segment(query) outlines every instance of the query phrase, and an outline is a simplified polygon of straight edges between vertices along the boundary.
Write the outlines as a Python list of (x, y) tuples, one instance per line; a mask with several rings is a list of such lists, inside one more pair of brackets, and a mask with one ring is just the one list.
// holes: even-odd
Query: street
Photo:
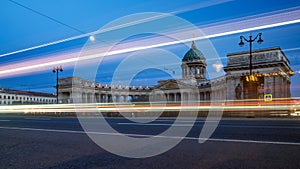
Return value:
[[(293, 169), (300, 168), (300, 119), (284, 118), (222, 118), (222, 119), (212, 137), (204, 143), (199, 144), (198, 139), (200, 132), (206, 119), (198, 118), (190, 132), (179, 144), (170, 150), (162, 154), (153, 157), (143, 158), (129, 158), (118, 156), (104, 150), (93, 142), (84, 132), (76, 117), (30, 117), (22, 116), (18, 117), (0, 116), (0, 169), (15, 168), (29, 169), (68, 168), (156, 168), (199, 168), (203, 169), (226, 168), (267, 168), (274, 169), (289, 168)], [(108, 118), (107, 120), (110, 125), (121, 133), (137, 136), (151, 136), (156, 135), (167, 129), (175, 121), (172, 119), (160, 119), (150, 123), (136, 123), (120, 118)], [(186, 125), (191, 124), (188, 120), (184, 124)], [(105, 137), (104, 133), (101, 137)]]

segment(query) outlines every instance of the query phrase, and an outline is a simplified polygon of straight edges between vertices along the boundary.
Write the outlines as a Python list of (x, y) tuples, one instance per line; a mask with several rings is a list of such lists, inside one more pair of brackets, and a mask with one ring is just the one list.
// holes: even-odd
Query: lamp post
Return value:
[[(261, 37), (262, 35), (262, 33), (258, 33), (253, 39), (252, 35), (249, 36), (249, 39), (245, 38), (244, 36), (240, 36), (240, 39), (239, 46), (244, 46), (244, 44), (243, 40), (244, 40), (249, 43), (250, 49), (249, 54), (250, 52), (249, 61), (250, 59), (249, 68), (250, 74), (247, 79), (249, 80), (249, 84), (251, 88), (252, 86), (252, 81), (256, 81), (256, 77), (254, 75), (253, 77), (252, 70), (252, 43), (256, 41), (257, 37), (258, 39), (257, 41), (260, 45), (263, 41)], [(250, 99), (254, 98), (253, 95), (254, 92), (250, 92), (251, 96)]]
[(244, 46), (244, 44), (243, 40), (246, 40), (244, 41), (249, 42), (250, 46), (250, 58), (249, 56), (250, 64), (250, 75), (252, 75), (252, 42), (253, 42), (258, 38), (260, 38), (256, 41), (260, 44), (264, 41), (261, 39), (262, 33), (258, 33), (254, 39), (252, 39), (252, 35), (249, 36), (249, 39), (247, 39), (243, 36), (240, 36), (240, 41), (239, 46), (242, 46), (240, 47)]
[(63, 71), (61, 64), (60, 66), (57, 66), (53, 67), (53, 71), (51, 72), (56, 73), (56, 102), (58, 105), (58, 73)]

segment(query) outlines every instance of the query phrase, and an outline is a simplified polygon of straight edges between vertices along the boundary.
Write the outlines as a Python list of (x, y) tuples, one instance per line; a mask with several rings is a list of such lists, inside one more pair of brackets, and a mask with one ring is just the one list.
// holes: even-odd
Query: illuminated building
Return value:
[[(252, 60), (253, 64), (253, 72), (252, 76), (249, 76), (249, 56), (248, 52), (231, 53), (227, 55), (228, 59), (228, 65), (223, 69), (227, 73), (226, 75), (227, 99), (234, 100), (235, 98), (233, 94), (234, 88), (239, 82), (243, 89), (242, 95), (242, 99), (248, 99), (249, 93), (252, 92), (258, 99), (259, 90), (264, 90), (264, 93), (272, 94), (273, 98), (290, 98), (290, 88), (291, 80), (290, 78), (294, 73), (290, 67), (290, 63), (288, 59), (279, 47), (263, 49), (253, 51), (253, 56)], [(255, 84), (251, 87), (249, 85), (249, 81), (251, 81)]]
[[(211, 79), (206, 79), (206, 59), (202, 52), (197, 49), (195, 42), (192, 42), (191, 48), (184, 56), (182, 60), (182, 79), (160, 80), (156, 86), (149, 87), (147, 86), (129, 86), (113, 84), (109, 85), (102, 84), (85, 80), (80, 77), (59, 78), (59, 103), (73, 103), (75, 98), (77, 103), (83, 103), (98, 102), (102, 103), (117, 102), (144, 101), (149, 101), (150, 96), (158, 100), (164, 100), (170, 103), (175, 102), (179, 102), (182, 100), (193, 100), (203, 102), (218, 101), (243, 100), (248, 99), (251, 91), (257, 100), (263, 93), (272, 94), (274, 98), (290, 98), (290, 86), (291, 82), (290, 78), (293, 74), (290, 64), (288, 59), (279, 47), (256, 50), (252, 51), (253, 72), (252, 76), (249, 76), (249, 53), (245, 52), (231, 53), (227, 55), (227, 66), (223, 68), (226, 73), (224, 76)], [(240, 86), (240, 97), (235, 88), (238, 86)], [(196, 87), (197, 91), (191, 88), (191, 86)], [(249, 86), (249, 81), (255, 85)], [(154, 92), (159, 91), (158, 94)]]

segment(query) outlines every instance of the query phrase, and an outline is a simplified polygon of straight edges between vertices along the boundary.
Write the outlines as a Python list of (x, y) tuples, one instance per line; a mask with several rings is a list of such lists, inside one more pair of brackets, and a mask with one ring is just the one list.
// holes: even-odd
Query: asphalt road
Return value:
[[(182, 168), (187, 169), (191, 168), (200, 169), (244, 168), (255, 169), (267, 168), (274, 169), (300, 169), (300, 119), (277, 119), (269, 118), (261, 119), (253, 118), (249, 119), (245, 118), (223, 118), (211, 138), (200, 145), (198, 139), (201, 130), (204, 124), (204, 119), (199, 119), (193, 124), (189, 120), (183, 121), (175, 127), (180, 127), (192, 125), (192, 129), (188, 134), (178, 145), (166, 152), (152, 157), (144, 158), (132, 158), (122, 157), (111, 153), (103, 149), (92, 141), (84, 132), (80, 124), (76, 118), (40, 117), (10, 117), (0, 116), (0, 169), (6, 169), (11, 168), (22, 169), (75, 168), (73, 169), (81, 168), (85, 169), (94, 168), (116, 169), (123, 168), (129, 169), (136, 168), (140, 169), (145, 168), (161, 168), (165, 169)], [(168, 129), (175, 121), (171, 119), (161, 119), (154, 122), (144, 124), (131, 122), (125, 119), (117, 118), (108, 118), (107, 121), (114, 129), (131, 137), (144, 137), (157, 135)], [(111, 133), (101, 132), (99, 128), (98, 134), (103, 138)], [(182, 139), (170, 135), (169, 139)]]

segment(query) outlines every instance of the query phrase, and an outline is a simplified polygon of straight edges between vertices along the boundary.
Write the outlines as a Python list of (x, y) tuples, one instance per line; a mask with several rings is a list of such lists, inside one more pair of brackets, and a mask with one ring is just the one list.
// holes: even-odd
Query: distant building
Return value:
[(112, 85), (107, 85), (85, 80), (80, 77), (69, 77), (59, 79), (59, 103), (82, 103), (99, 102), (103, 103), (114, 102), (143, 101), (149, 101), (149, 99), (160, 100), (164, 99), (168, 102), (178, 102), (182, 100), (193, 100), (206, 102), (215, 101), (253, 99), (260, 99), (264, 93), (272, 94), (274, 98), (290, 98), (290, 91), (291, 77), (294, 73), (290, 67), (290, 63), (288, 59), (279, 47), (258, 50), (254, 50), (252, 54), (253, 72), (253, 76), (249, 76), (249, 52), (245, 52), (231, 53), (227, 55), (228, 60), (227, 65), (223, 70), (227, 73), (223, 76), (212, 79), (206, 79), (206, 59), (202, 52), (197, 49), (195, 42), (192, 42), (191, 48), (184, 56), (182, 60), (182, 79), (163, 80), (158, 81), (158, 85), (152, 87), (142, 86), (127, 86), (114, 84)]
[(0, 104), (3, 105), (22, 104), (51, 104), (56, 103), (56, 96), (52, 94), (42, 93), (38, 92), (34, 92), (18, 90), (5, 89), (1, 88), (0, 91)]

